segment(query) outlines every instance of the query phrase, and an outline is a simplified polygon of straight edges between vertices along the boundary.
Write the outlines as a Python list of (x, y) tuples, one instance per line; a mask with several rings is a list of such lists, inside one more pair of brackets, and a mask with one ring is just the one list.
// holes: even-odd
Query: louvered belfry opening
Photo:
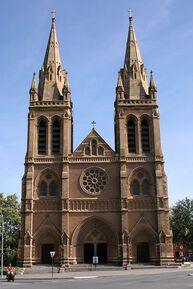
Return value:
[(39, 124), (38, 131), (38, 154), (42, 154), (45, 155), (46, 153), (46, 143), (47, 127), (46, 122), (43, 120), (41, 120)]
[(131, 118), (128, 122), (128, 149), (129, 153), (136, 153), (136, 143), (135, 128), (135, 123)]
[(52, 133), (52, 153), (55, 154), (59, 154), (60, 152), (60, 122), (57, 120), (55, 120), (53, 124)]
[(142, 145), (142, 149), (143, 153), (148, 153), (150, 152), (150, 148), (149, 133), (149, 123), (147, 119), (143, 119), (141, 125), (141, 133)]

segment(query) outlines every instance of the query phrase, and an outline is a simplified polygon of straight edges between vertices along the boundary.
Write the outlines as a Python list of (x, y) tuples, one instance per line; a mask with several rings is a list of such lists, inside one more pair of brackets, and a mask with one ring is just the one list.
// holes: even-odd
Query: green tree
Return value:
[(193, 249), (193, 200), (186, 198), (185, 199), (178, 201), (171, 209), (171, 215), (170, 213), (171, 221), (171, 225), (173, 232), (173, 239), (174, 243), (182, 243), (187, 245), (189, 249)]
[[(4, 264), (9, 264), (7, 263), (12, 262), (14, 266), (15, 265), (17, 261), (17, 253), (18, 243), (20, 232), (21, 221), (20, 212), (20, 204), (18, 201), (16, 194), (9, 195), (5, 197), (4, 198), (3, 193), (0, 193), (0, 213), (1, 211), (3, 215), (4, 225)], [(1, 223), (0, 228), (2, 225)]]

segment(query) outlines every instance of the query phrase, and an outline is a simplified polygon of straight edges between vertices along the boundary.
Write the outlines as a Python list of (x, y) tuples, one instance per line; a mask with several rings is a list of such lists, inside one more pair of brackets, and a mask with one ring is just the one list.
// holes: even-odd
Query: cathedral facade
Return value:
[(22, 227), (18, 253), (19, 264), (25, 267), (37, 264), (46, 264), (51, 262), (50, 251), (55, 251), (55, 263), (63, 264), (92, 263), (93, 256), (98, 256), (98, 263), (114, 263), (124, 265), (132, 263), (145, 263), (168, 264), (173, 261), (173, 254), (172, 233), (170, 229), (167, 184), (160, 138), (160, 123), (157, 96), (157, 91), (152, 72), (148, 84), (145, 69), (135, 35), (132, 16), (129, 20), (129, 29), (123, 68), (119, 71), (114, 105), (115, 113), (114, 122), (115, 144), (114, 151), (97, 132), (95, 126), (75, 151), (73, 149), (73, 120), (71, 91), (66, 70), (62, 68), (56, 30), (55, 16), (52, 16), (52, 24), (44, 61), (39, 73), (39, 84), (36, 86), (36, 77), (34, 73), (30, 91), (30, 102), (28, 118), (28, 130), (27, 151), (25, 159), (25, 171), (22, 181)]

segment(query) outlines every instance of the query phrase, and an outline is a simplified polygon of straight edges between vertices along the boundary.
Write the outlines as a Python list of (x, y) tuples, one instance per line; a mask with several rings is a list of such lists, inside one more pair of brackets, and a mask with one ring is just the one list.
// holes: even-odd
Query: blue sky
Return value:
[(193, 198), (193, 56), (193, 0), (97, 0), (93, 1), (89, 0), (35, 0), (31, 1), (21, 0), (7, 0), (1, 2), (0, 61), (1, 65), (0, 92), (1, 103), (0, 108), (0, 161), (1, 165), (0, 184), (0, 191), (6, 194), (17, 193), (20, 199), (21, 185), (21, 180), (24, 170), (24, 159), (26, 150), (27, 134), (27, 117), (29, 101), (29, 91), (33, 72), (38, 73), (43, 61), (51, 24), (51, 11), (54, 7), (57, 11), (56, 18), (57, 31), (63, 67), (68, 71), (74, 106), (74, 149), (84, 139), (91, 129), (91, 121), (96, 120), (96, 129), (107, 142), (114, 148), (114, 129), (113, 124), (115, 89), (118, 71), (123, 65), (128, 28), (128, 10), (130, 6), (133, 11), (134, 25), (143, 60), (148, 72), (153, 69), (158, 91), (158, 97), (161, 122), (161, 137), (168, 183), (170, 205), (185, 197)]

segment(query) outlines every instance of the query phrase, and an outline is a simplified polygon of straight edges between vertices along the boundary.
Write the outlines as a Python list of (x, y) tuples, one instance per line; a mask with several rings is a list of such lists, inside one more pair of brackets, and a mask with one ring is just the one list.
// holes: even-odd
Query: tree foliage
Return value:
[(189, 249), (193, 249), (193, 200), (186, 198), (185, 199), (178, 201), (171, 209), (171, 216), (170, 214), (171, 220), (171, 225), (173, 232), (173, 237), (174, 243), (182, 243), (187, 245)]
[[(20, 232), (21, 221), (20, 212), (20, 204), (18, 201), (16, 194), (9, 195), (5, 197), (4, 198), (3, 193), (0, 193), (0, 213), (1, 211), (3, 215), (4, 227), (4, 264), (11, 262), (15, 265), (17, 260), (17, 253), (18, 243)], [(2, 229), (2, 221), (0, 225), (1, 231)]]

